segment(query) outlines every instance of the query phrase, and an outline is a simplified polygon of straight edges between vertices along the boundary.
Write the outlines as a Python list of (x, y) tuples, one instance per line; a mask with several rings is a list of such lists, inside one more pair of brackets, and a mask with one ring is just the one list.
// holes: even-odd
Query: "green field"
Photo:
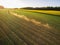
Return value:
[(0, 45), (60, 45), (60, 15), (59, 17), (60, 13), (59, 15), (56, 13), (53, 15), (54, 14), (50, 14), (51, 12), (49, 14), (43, 12), (43, 13), (40, 12), (30, 11), (22, 9), (0, 9)]

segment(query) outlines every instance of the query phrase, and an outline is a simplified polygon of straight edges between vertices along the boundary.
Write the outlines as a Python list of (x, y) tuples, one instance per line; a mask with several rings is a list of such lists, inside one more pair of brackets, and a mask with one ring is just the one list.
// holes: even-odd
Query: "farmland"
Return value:
[[(33, 11), (21, 9), (0, 9), (0, 45), (60, 45), (60, 15), (59, 11), (51, 11), (49, 12), (47, 11)], [(45, 12), (48, 12), (48, 15), (47, 13)], [(53, 14), (51, 13), (53, 12)]]
[(60, 11), (52, 10), (27, 10), (30, 11), (41, 13), (49, 14), (56, 15), (60, 15)]

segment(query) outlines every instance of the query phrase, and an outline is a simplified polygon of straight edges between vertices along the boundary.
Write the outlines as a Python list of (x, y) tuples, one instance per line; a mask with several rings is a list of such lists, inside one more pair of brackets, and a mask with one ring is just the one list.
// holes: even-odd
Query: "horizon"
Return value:
[(0, 0), (0, 5), (4, 6), (6, 8), (16, 8), (29, 7), (48, 7), (46, 6), (55, 7), (60, 7), (60, 0), (6, 0), (8, 1), (4, 0)]

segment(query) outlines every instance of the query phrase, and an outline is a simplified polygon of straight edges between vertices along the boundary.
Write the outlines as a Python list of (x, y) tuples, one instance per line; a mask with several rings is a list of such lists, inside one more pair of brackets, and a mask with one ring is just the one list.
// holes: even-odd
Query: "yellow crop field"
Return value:
[(43, 13), (55, 15), (60, 15), (60, 11), (50, 10), (29, 10), (27, 11), (31, 11)]

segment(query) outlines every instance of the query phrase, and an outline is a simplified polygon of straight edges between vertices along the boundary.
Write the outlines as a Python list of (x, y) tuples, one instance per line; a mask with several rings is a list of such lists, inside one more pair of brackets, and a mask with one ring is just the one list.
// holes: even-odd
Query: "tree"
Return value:
[(0, 9), (3, 9), (5, 7), (1, 6), (0, 5)]

